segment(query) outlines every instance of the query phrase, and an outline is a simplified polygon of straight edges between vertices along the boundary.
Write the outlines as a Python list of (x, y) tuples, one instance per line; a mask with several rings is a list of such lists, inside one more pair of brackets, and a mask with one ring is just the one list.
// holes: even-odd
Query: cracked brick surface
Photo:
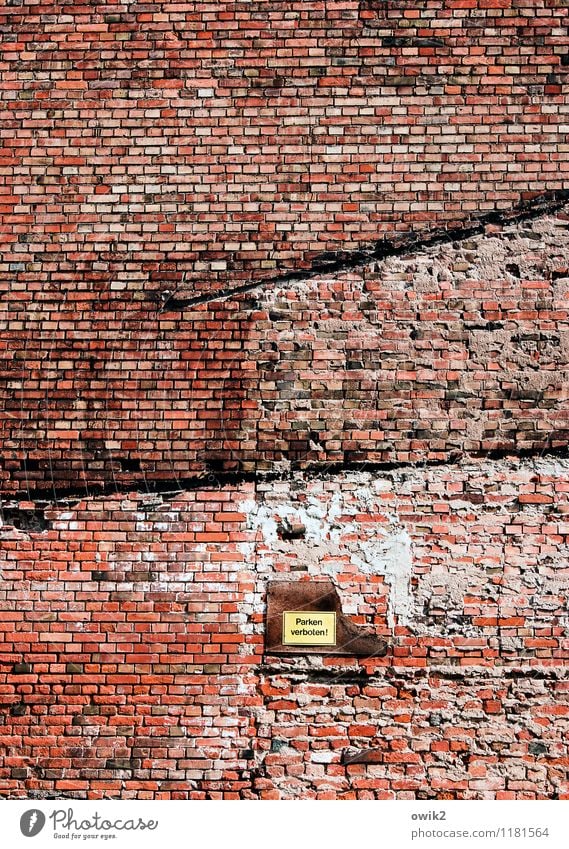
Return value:
[[(567, 763), (567, 643), (569, 572), (567, 568), (569, 461), (551, 458), (538, 460), (472, 461), (450, 468), (396, 470), (382, 474), (355, 472), (307, 479), (299, 471), (291, 481), (236, 485), (169, 495), (116, 495), (47, 511), (52, 527), (42, 532), (2, 527), (0, 697), (4, 751), (0, 763), (0, 793), (10, 797), (55, 795), (79, 798), (566, 798), (569, 794)], [(281, 658), (263, 654), (266, 584), (274, 580), (334, 580), (345, 615), (390, 640), (394, 648), (385, 658)], [(279, 539), (278, 528), (285, 519), (305, 526), (304, 538)]]

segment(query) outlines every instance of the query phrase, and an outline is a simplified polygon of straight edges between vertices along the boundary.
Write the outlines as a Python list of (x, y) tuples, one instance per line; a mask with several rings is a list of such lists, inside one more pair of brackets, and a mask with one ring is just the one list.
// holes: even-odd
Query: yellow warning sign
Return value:
[(283, 645), (336, 645), (336, 613), (332, 612), (308, 611), (283, 611), (283, 634), (282, 641)]

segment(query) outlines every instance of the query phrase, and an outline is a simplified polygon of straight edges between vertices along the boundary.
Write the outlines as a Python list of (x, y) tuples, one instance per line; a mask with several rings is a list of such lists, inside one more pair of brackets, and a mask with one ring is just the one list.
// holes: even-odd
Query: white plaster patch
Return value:
[[(262, 503), (249, 500), (242, 502), (239, 509), (248, 515), (247, 526), (256, 535), (256, 542), (240, 544), (239, 549), (249, 561), (255, 556), (257, 572), (278, 572), (279, 561), (296, 562), (311, 575), (333, 577), (351, 571), (355, 574), (383, 575), (389, 587), (387, 618), (390, 626), (409, 624), (412, 618), (411, 576), (412, 570), (411, 538), (407, 530), (400, 525), (395, 510), (380, 503), (378, 495), (392, 488), (392, 482), (375, 482), (360, 486), (352, 493), (335, 492), (327, 498), (324, 492), (303, 492), (303, 502), (298, 501), (288, 492), (283, 492)], [(304, 526), (303, 538), (287, 540), (280, 537), (279, 526), (285, 523)], [(343, 609), (346, 614), (357, 614), (357, 605), (344, 602)], [(381, 521), (360, 522), (355, 517), (363, 512)]]

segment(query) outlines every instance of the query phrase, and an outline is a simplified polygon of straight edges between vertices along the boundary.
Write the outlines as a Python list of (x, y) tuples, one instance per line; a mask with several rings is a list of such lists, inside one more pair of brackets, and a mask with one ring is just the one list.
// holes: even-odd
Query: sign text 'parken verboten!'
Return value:
[(336, 645), (336, 613), (332, 612), (306, 611), (284, 611), (283, 616), (283, 636), (282, 641), (283, 645)]

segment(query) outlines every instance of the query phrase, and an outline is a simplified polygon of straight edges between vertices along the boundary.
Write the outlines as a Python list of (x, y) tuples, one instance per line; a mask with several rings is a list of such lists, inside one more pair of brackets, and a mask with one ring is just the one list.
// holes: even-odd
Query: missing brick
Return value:
[(3, 524), (14, 527), (18, 530), (30, 533), (41, 533), (51, 528), (51, 524), (45, 517), (44, 509), (11, 507), (6, 507), (0, 510), (0, 514)]
[(128, 458), (124, 457), (119, 459), (120, 466), (122, 472), (141, 472), (141, 463), (139, 459), (133, 458)]

